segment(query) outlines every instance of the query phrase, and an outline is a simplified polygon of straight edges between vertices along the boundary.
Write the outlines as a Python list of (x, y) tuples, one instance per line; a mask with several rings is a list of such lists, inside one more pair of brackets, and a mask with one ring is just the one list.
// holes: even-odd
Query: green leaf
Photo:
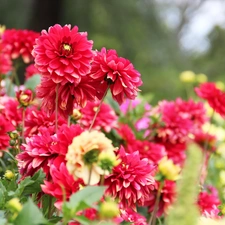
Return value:
[(5, 207), (6, 199), (8, 196), (7, 191), (5, 187), (0, 180), (0, 209), (3, 209)]
[(0, 223), (1, 225), (5, 225), (7, 221), (5, 217), (5, 212), (4, 211), (0, 211)]
[[(85, 203), (88, 207), (91, 207), (93, 203), (94, 203), (100, 200), (103, 195), (106, 188), (105, 186), (88, 186), (86, 187), (78, 192), (77, 192), (71, 196), (70, 201), (70, 203), (71, 207), (80, 209), (78, 208), (82, 207), (81, 208), (83, 207), (78, 205)], [(84, 203), (81, 203), (82, 202)]]
[(16, 218), (14, 222), (14, 225), (20, 225), (24, 224), (29, 225), (34, 225), (49, 224), (42, 214), (38, 208), (33, 202), (31, 199), (27, 199), (29, 200), (24, 204), (23, 208), (20, 212)]
[(38, 74), (36, 74), (34, 75), (25, 82), (24, 84), (27, 89), (35, 90), (36, 86), (39, 84), (41, 79), (40, 80), (40, 75)]
[(78, 222), (79, 222), (83, 225), (88, 225), (92, 224), (90, 220), (87, 219), (87, 217), (80, 215), (82, 216), (75, 216), (74, 219), (75, 220)]
[(27, 195), (35, 193), (42, 191), (41, 190), (40, 184), (43, 184), (43, 180), (45, 176), (45, 175), (42, 170), (40, 170), (34, 174), (35, 175), (31, 177), (27, 177), (19, 183), (18, 188), (16, 191), (15, 195), (18, 197), (20, 197), (22, 195)]

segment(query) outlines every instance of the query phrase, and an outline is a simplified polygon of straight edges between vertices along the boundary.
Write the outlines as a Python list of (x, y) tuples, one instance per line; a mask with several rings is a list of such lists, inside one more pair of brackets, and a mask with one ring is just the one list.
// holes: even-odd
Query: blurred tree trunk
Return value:
[(40, 31), (43, 29), (49, 29), (47, 28), (57, 23), (60, 23), (61, 15), (63, 4), (63, 0), (32, 0), (31, 10), (31, 14), (28, 26), (30, 30), (31, 29), (36, 31)]

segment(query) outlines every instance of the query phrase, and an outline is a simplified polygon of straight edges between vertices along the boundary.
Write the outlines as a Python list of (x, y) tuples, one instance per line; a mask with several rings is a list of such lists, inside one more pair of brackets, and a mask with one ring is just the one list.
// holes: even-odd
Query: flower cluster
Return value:
[[(221, 219), (223, 212), (221, 202), (222, 193), (217, 184), (209, 186), (205, 185), (208, 178), (215, 175), (210, 173), (210, 166), (218, 167), (224, 189), (225, 157), (224, 148), (225, 132), (219, 136), (217, 131), (213, 133), (205, 128), (211, 121), (218, 125), (210, 116), (205, 105), (201, 100), (189, 99), (161, 100), (155, 106), (150, 104), (141, 96), (136, 99), (142, 82), (140, 74), (129, 60), (118, 56), (116, 50), (103, 48), (99, 51), (93, 49), (93, 41), (89, 40), (87, 32), (79, 32), (77, 26), (55, 24), (40, 34), (32, 31), (11, 29), (0, 32), (0, 161), (0, 190), (1, 195), (0, 210), (6, 210), (6, 215), (10, 217), (10, 223), (15, 221), (27, 207), (24, 203), (31, 194), (40, 210), (51, 219), (63, 224), (77, 225), (82, 224), (100, 223), (104, 221), (115, 224), (155, 225), (156, 219), (160, 218), (165, 221), (171, 207), (177, 199), (177, 181), (183, 178), (182, 170), (188, 157), (187, 148), (192, 141), (199, 146), (198, 151), (203, 153), (201, 171), (193, 171), (199, 174), (198, 182), (202, 188), (194, 202), (203, 217)], [(208, 102), (215, 114), (223, 118), (225, 114), (224, 105), (225, 93), (210, 82), (201, 82), (201, 86), (195, 88), (197, 95)], [(24, 74), (25, 85), (16, 85), (16, 62), (20, 56), (25, 64), (29, 63)], [(188, 70), (179, 77), (184, 82), (192, 82), (196, 75)], [(216, 164), (210, 163), (212, 155), (221, 159)], [(34, 81), (38, 83), (37, 88), (30, 85)], [(111, 96), (106, 94), (111, 90)], [(10, 84), (6, 85), (5, 78)], [(9, 189), (5, 192), (7, 184)]]

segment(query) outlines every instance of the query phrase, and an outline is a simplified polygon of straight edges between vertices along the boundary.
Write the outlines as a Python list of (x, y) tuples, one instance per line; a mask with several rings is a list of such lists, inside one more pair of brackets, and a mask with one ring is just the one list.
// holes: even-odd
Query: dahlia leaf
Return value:
[(38, 74), (36, 74), (34, 75), (25, 82), (24, 84), (27, 89), (35, 90), (36, 86), (39, 84), (41, 79), (40, 80), (40, 75)]
[(19, 183), (18, 188), (16, 191), (15, 195), (19, 197), (19, 196), (23, 195), (27, 195), (40, 192), (41, 190), (40, 184), (43, 184), (43, 180), (45, 176), (45, 175), (42, 170), (40, 170), (31, 177), (27, 177)]
[(81, 201), (87, 205), (88, 206), (92, 206), (92, 204), (100, 200), (104, 193), (106, 188), (105, 186), (90, 186), (86, 187), (80, 191), (72, 195), (70, 199), (70, 202), (72, 206), (77, 208), (79, 205)]
[(31, 199), (28, 199), (28, 200), (24, 205), (22, 209), (16, 218), (14, 222), (14, 225), (19, 225), (23, 224), (30, 225), (34, 225), (47, 224), (47, 220), (44, 217), (41, 212), (38, 208), (33, 202)]

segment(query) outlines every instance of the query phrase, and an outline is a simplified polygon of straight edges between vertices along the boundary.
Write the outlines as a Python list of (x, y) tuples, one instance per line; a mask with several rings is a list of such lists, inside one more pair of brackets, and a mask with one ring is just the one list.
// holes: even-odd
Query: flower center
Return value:
[(70, 56), (68, 55), (72, 54), (72, 50), (73, 50), (70, 44), (64, 43), (62, 43), (61, 46), (60, 51), (61, 49), (61, 55), (64, 56)]

